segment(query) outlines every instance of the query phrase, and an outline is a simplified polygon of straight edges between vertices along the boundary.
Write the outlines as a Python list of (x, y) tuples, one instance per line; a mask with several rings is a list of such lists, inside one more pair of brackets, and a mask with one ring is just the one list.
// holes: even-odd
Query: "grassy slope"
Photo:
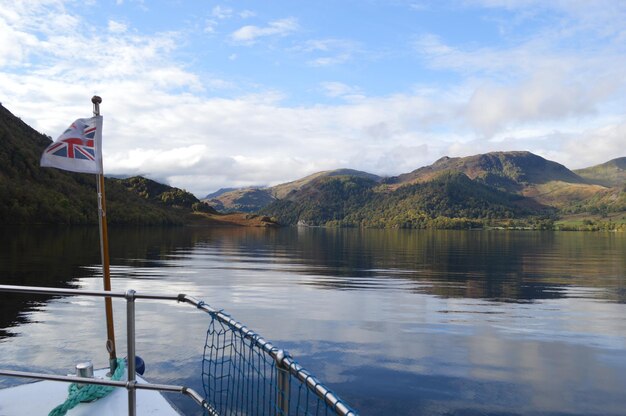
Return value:
[(593, 183), (608, 187), (626, 187), (626, 157), (622, 157), (611, 160), (605, 163), (587, 168), (574, 171), (575, 173)]

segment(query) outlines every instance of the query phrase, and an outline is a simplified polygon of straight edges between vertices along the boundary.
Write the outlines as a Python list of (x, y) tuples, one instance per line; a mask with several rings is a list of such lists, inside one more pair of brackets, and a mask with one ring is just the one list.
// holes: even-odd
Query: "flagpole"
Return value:
[[(100, 172), (97, 176), (98, 210), (101, 255), (103, 272), (103, 285), (105, 291), (111, 291), (110, 267), (109, 266), (108, 233), (106, 217), (106, 206), (104, 178), (102, 163), (102, 158), (100, 158)], [(111, 374), (115, 371), (117, 365), (114, 328), (112, 305), (112, 299), (108, 297), (105, 300), (105, 308), (107, 328), (107, 338), (106, 347), (109, 353), (109, 361)], [(100, 116), (100, 111), (99, 105), (102, 101), (101, 97), (93, 95), (92, 99), (94, 116)]]

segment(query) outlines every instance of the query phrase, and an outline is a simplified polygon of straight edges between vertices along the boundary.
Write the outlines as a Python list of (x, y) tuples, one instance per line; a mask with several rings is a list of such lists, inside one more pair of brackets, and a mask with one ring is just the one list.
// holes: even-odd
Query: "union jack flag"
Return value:
[(102, 173), (101, 142), (102, 116), (98, 116), (88, 119), (78, 119), (55, 140), (44, 152), (41, 159), (41, 166), (54, 167), (70, 171), (90, 173)]

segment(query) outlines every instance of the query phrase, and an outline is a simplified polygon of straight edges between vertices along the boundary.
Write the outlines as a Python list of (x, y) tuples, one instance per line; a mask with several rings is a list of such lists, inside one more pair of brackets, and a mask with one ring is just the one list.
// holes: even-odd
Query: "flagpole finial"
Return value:
[(99, 105), (102, 101), (102, 99), (100, 96), (94, 95), (91, 100), (94, 106), (94, 111), (93, 109), (94, 115), (98, 116), (100, 113), (99, 109)]

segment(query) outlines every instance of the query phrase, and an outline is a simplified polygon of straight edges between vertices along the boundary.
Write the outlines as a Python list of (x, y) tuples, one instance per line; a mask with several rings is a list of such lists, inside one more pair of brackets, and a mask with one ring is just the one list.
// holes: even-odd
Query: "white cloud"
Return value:
[(256, 13), (252, 11), (248, 10), (244, 10), (239, 13), (239, 16), (244, 19), (250, 18), (256, 16)]
[(548, 50), (549, 42), (541, 39), (532, 39), (512, 47), (493, 48), (481, 47), (468, 47), (463, 49), (446, 44), (439, 36), (432, 34), (425, 34), (417, 38), (414, 43), (415, 50), (425, 59), (427, 65), (437, 69), (456, 71), (467, 75), (478, 74), (495, 78), (505, 77), (510, 79), (535, 70), (551, 69), (561, 71), (580, 63), (580, 59), (576, 55), (562, 51), (554, 51)]
[(207, 19), (205, 22), (204, 32), (207, 33), (214, 33), (216, 32), (216, 28), (218, 24), (219, 23), (215, 20), (211, 19)]
[[(621, 122), (606, 125), (593, 129), (579, 132), (566, 136), (559, 156), (563, 163), (572, 168), (583, 168), (626, 155), (626, 119), (622, 119)], [(622, 153), (616, 153), (616, 149), (621, 149)]]
[(542, 0), (465, 0), (465, 5), (474, 5), (525, 12), (529, 10), (538, 11), (552, 10), (562, 14), (578, 22), (588, 23), (593, 21), (593, 27), (601, 31), (605, 31), (607, 26), (619, 30), (619, 24), (626, 12), (626, 6), (623, 2), (611, 0), (596, 0), (592, 2), (585, 0), (559, 0), (546, 2)]
[(595, 105), (598, 101), (594, 95), (595, 91), (587, 86), (580, 83), (570, 83), (560, 78), (560, 74), (550, 73), (537, 74), (531, 79), (523, 83), (507, 86), (489, 84), (477, 86), (467, 105), (464, 110), (464, 114), (469, 124), (484, 135), (490, 137), (507, 125), (558, 119), (566, 119), (570, 117), (581, 117), (594, 115), (596, 111)]
[(17, 30), (10, 26), (0, 16), (0, 67), (7, 66), (12, 66), (22, 64), (28, 56), (30, 47), (38, 43), (38, 39), (35, 35)]
[(410, 9), (414, 11), (421, 11), (428, 10), (429, 8), (429, 6), (423, 3), (411, 3), (409, 6)]
[[(287, 92), (256, 86), (243, 96), (233, 96), (233, 91), (244, 91), (230, 79), (192, 71), (188, 63), (174, 59), (184, 35), (176, 32), (140, 34), (130, 24), (125, 28), (114, 22), (99, 32), (66, 11), (61, 2), (10, 4), (0, 9), (0, 95), (3, 105), (39, 131), (56, 137), (73, 119), (91, 114), (90, 96), (97, 93), (103, 97), (105, 170), (113, 174), (143, 174), (187, 189), (200, 196), (224, 186), (278, 184), (321, 170), (348, 167), (380, 174), (397, 174), (410, 171), (446, 155), (459, 156), (497, 150), (530, 150), (574, 168), (603, 162), (624, 152), (626, 63), (620, 48), (608, 42), (594, 52), (551, 47), (553, 37), (525, 39), (508, 48), (449, 45), (436, 35), (423, 35), (413, 44), (431, 69), (450, 71), (459, 76), (453, 85), (423, 84), (405, 93), (368, 96), (349, 81), (330, 81), (317, 84), (327, 95), (347, 100), (335, 105), (286, 105)], [(324, 65), (352, 59), (360, 48), (356, 42), (327, 38), (302, 43), (288, 52), (306, 54), (302, 61)], [(298, 29), (295, 17), (272, 22), (264, 27), (244, 26), (231, 39), (248, 44), (264, 36), (282, 36)], [(227, 99), (213, 92), (226, 90), (231, 94)], [(221, 8), (215, 19), (229, 14)], [(48, 15), (62, 16), (54, 23)], [(229, 60), (239, 59), (231, 52)]]
[(354, 86), (350, 86), (346, 84), (339, 82), (324, 82), (320, 84), (326, 95), (330, 97), (340, 97), (350, 99), (359, 99), (364, 97), (362, 90), (358, 87)]
[(212, 16), (213, 16), (219, 19), (225, 19), (230, 18), (233, 14), (233, 9), (229, 8), (227, 8), (217, 5), (219, 6), (215, 6), (212, 10)]
[(311, 39), (291, 49), (291, 51), (299, 53), (305, 53), (309, 56), (315, 56), (306, 60), (307, 64), (314, 67), (321, 67), (342, 64), (350, 61), (355, 53), (360, 52), (360, 47), (355, 42), (342, 39), (327, 38), (329, 39)]
[(108, 24), (108, 29), (110, 32), (117, 33), (122, 33), (126, 32), (127, 28), (125, 24), (111, 20), (110, 20)]
[(562, 34), (540, 33), (511, 47), (491, 48), (467, 46), (463, 48), (449, 46), (436, 35), (428, 34), (420, 36), (414, 43), (415, 48), (432, 68), (447, 70), (461, 74), (468, 80), (465, 84), (469, 99), (458, 107), (459, 115), (477, 132), (488, 139), (504, 129), (515, 126), (523, 128), (525, 124), (560, 120), (564, 122), (573, 119), (583, 119), (597, 116), (602, 107), (615, 102), (619, 107), (624, 105), (623, 94), (626, 88), (626, 59), (609, 44), (603, 47), (597, 47), (593, 52), (553, 47), (563, 42)]
[(261, 37), (274, 36), (285, 36), (297, 30), (299, 26), (297, 21), (298, 20), (293, 17), (272, 21), (266, 26), (262, 27), (250, 25), (244, 26), (232, 33), (231, 37), (234, 41), (244, 43), (251, 44)]
[(348, 54), (338, 54), (340, 55), (321, 57), (313, 59), (307, 61), (307, 64), (311, 66), (318, 67), (331, 66), (341, 64), (346, 62), (352, 57)]
[(420, 52), (430, 56), (440, 56), (449, 54), (455, 51), (452, 48), (444, 44), (439, 37), (433, 34), (426, 34), (421, 36), (416, 40), (415, 45), (416, 49)]
[(117, 157), (113, 157), (111, 162), (107, 162), (107, 170), (115, 171), (121, 166), (125, 171), (144, 172), (152, 172), (157, 171), (174, 173), (178, 172), (182, 169), (186, 171), (198, 165), (207, 149), (204, 145), (197, 144), (185, 147), (171, 148), (166, 150), (162, 149), (155, 149), (135, 148), (122, 153)]
[(254, 12), (249, 10), (245, 10), (238, 12), (231, 8), (218, 5), (212, 8), (211, 13), (211, 18), (205, 21), (204, 30), (205, 33), (216, 33), (217, 27), (220, 23), (220, 21), (225, 21), (233, 18), (238, 17), (242, 19), (247, 19), (256, 15)]
[(333, 39), (313, 39), (307, 41), (302, 45), (298, 49), (304, 52), (311, 52), (320, 51), (327, 52), (337, 48), (337, 46), (341, 46), (346, 42), (341, 40)]

